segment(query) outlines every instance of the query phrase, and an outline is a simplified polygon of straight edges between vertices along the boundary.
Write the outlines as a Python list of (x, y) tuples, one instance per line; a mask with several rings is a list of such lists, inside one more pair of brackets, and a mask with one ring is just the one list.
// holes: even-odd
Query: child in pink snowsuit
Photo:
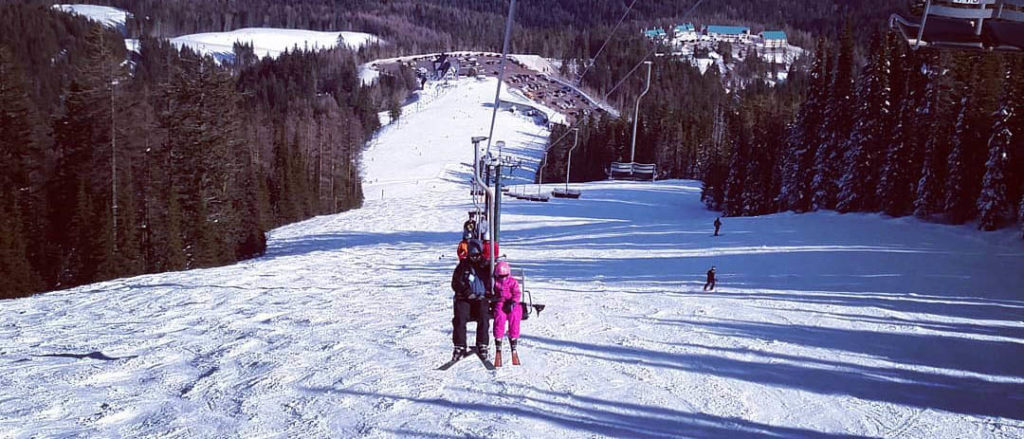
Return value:
[(520, 335), (520, 323), (522, 319), (522, 308), (520, 304), (522, 295), (519, 283), (514, 277), (510, 276), (510, 269), (508, 263), (500, 260), (495, 266), (494, 293), (498, 298), (494, 310), (494, 324), (493, 328), (496, 348), (495, 366), (499, 366), (502, 341), (506, 331), (506, 321), (508, 325), (508, 333), (513, 360), (513, 364), (518, 364), (518, 357), (516, 352), (517, 342)]
[(512, 276), (498, 274), (495, 280), (494, 291), (500, 297), (495, 307), (494, 318), (494, 336), (496, 340), (502, 339), (505, 334), (505, 323), (508, 322), (508, 334), (510, 339), (517, 339), (520, 335), (520, 322), (522, 318), (522, 309), (520, 305), (521, 297), (521, 291), (518, 281)]

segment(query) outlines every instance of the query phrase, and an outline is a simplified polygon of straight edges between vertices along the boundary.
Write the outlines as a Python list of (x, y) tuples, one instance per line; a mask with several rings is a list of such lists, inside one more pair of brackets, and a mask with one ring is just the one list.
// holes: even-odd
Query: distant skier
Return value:
[(714, 236), (719, 236), (719, 230), (722, 224), (720, 220), (720, 218), (716, 217), (716, 219), (713, 224), (714, 224), (715, 231), (714, 232)]
[(716, 282), (715, 277), (716, 269), (713, 265), (707, 273), (707, 280), (704, 286), (704, 291), (708, 291), (710, 286), (710, 290), (713, 291), (715, 287)]
[(467, 354), (466, 333), (466, 324), (474, 317), (477, 324), (476, 333), (476, 342), (477, 354), (486, 359), (488, 350), (489, 332), (488, 301), (484, 299), (492, 294), (493, 284), (488, 262), (482, 256), (482, 242), (476, 239), (468, 241), (467, 252), (467, 259), (461, 260), (455, 269), (452, 278), (451, 287), (455, 294), (453, 301), (453, 333), (452, 337), (454, 346), (453, 361)]
[(508, 335), (513, 365), (519, 365), (520, 361), (517, 352), (517, 342), (520, 335), (520, 323), (522, 319), (521, 289), (517, 280), (510, 275), (510, 268), (508, 263), (500, 260), (495, 267), (495, 275), (494, 292), (498, 300), (494, 309), (494, 334), (496, 349), (494, 363), (495, 367), (501, 367), (502, 358), (501, 356), (502, 340), (506, 332), (506, 321), (508, 324)]

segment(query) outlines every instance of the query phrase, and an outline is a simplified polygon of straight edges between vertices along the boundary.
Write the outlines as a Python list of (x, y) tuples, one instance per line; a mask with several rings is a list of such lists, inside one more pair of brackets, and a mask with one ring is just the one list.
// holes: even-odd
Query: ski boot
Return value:
[(487, 345), (479, 345), (478, 344), (476, 353), (481, 359), (486, 360), (488, 359), (488, 354), (489, 350)]
[(501, 350), (502, 346), (502, 339), (496, 339), (495, 341), (496, 347), (496, 351), (494, 361), (493, 363), (495, 367), (502, 367), (502, 354)]
[(512, 365), (521, 365), (519, 357), (517, 351), (517, 345), (518, 339), (514, 338), (510, 338), (510, 347), (512, 358)]
[(464, 346), (455, 346), (452, 356), (452, 362), (459, 360), (467, 355), (467, 348)]

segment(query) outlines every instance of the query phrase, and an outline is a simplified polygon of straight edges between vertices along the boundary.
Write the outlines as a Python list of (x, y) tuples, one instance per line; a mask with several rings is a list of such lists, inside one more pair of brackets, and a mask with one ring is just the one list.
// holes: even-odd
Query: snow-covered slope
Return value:
[(106, 6), (83, 4), (59, 4), (52, 7), (69, 13), (83, 16), (100, 23), (105, 26), (117, 29), (124, 33), (126, 26), (126, 17), (131, 14), (121, 9)]
[[(112, 7), (106, 6), (83, 4), (59, 4), (51, 6), (54, 8), (70, 14), (79, 15), (102, 24), (104, 26), (118, 30), (123, 35), (127, 35), (127, 29), (126, 25), (127, 19), (132, 14), (124, 10)], [(139, 52), (139, 39), (125, 39), (125, 45), (127, 50), (133, 52)]]
[(354, 49), (378, 41), (374, 35), (358, 32), (325, 32), (291, 29), (267, 28), (244, 28), (228, 32), (216, 32), (193, 34), (176, 37), (169, 40), (178, 47), (186, 46), (203, 54), (211, 55), (220, 60), (229, 60), (234, 58), (233, 47), (234, 43), (251, 43), (257, 57), (276, 57), (285, 51), (297, 48), (310, 50), (329, 49), (341, 44)]
[[(804, 214), (724, 219), (723, 236), (710, 237), (714, 215), (699, 203), (699, 181), (582, 184), (583, 198), (537, 203), (509, 200), (504, 205), (502, 249), (513, 265), (527, 270), (527, 289), (548, 309), (523, 323), (522, 365), (489, 372), (469, 358), (445, 373), (433, 370), (450, 355), (450, 279), (459, 228), (470, 206), (466, 180), (472, 155), (469, 137), (488, 132), (495, 81), (465, 80), (456, 87), (430, 90), (404, 109), (402, 118), (381, 131), (363, 157), (366, 203), (360, 210), (312, 219), (274, 230), (267, 256), (226, 267), (129, 278), (0, 303), (0, 437), (273, 437), (734, 438), (1020, 438), (1024, 432), (1024, 248), (1015, 236), (871, 215)], [(518, 114), (498, 112), (496, 139), (507, 141), (506, 154), (517, 154), (534, 166), (549, 132)], [(719, 288), (703, 293), (703, 272), (712, 265), (719, 267)]]

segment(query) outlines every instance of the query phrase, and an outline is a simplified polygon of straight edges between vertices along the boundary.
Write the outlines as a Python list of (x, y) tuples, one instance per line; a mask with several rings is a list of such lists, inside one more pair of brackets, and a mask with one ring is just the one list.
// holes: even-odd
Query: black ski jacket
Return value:
[[(472, 292), (470, 275), (475, 274), (483, 283), (486, 295), (491, 295), (493, 289), (493, 285), (489, 270), (488, 264), (484, 263), (482, 267), (476, 267), (470, 260), (466, 259), (459, 262), (452, 276), (451, 287), (455, 294), (456, 298), (467, 298)], [(481, 261), (486, 263), (486, 260)]]

